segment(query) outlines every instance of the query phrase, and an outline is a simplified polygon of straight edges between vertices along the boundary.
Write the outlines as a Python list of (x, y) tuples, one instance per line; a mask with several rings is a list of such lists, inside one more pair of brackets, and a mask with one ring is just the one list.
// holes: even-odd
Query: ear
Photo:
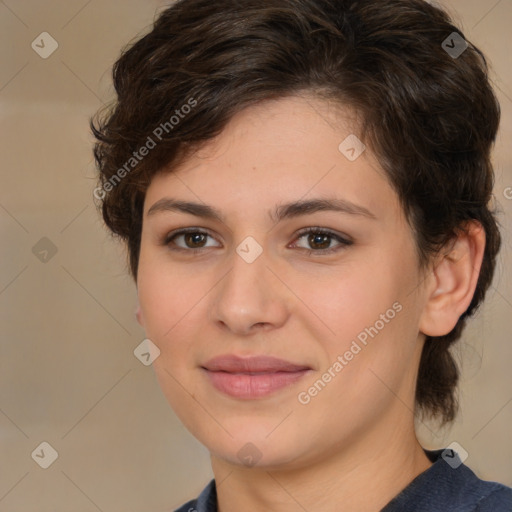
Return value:
[(140, 305), (137, 300), (137, 307), (136, 305), (135, 315), (138, 323), (144, 328), (145, 326), (145, 324), (142, 312), (140, 306)]
[(440, 257), (436, 261), (427, 288), (426, 302), (420, 319), (419, 330), (427, 336), (442, 336), (448, 334), (455, 326), (460, 317), (469, 307), (475, 291), (483, 259), (485, 244), (485, 232), (481, 224), (476, 221), (471, 221), (464, 226), (464, 230), (459, 233), (441, 253)]

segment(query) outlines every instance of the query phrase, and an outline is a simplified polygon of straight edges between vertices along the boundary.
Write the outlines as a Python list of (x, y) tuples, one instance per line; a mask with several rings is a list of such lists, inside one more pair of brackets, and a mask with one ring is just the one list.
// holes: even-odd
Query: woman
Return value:
[(151, 32), (125, 51), (113, 69), (118, 102), (92, 126), (101, 184), (96, 190), (107, 226), (126, 241), (140, 304), (137, 318), (146, 331), (153, 365), (164, 393), (183, 424), (210, 451), (214, 478), (197, 499), (186, 503), (178, 511), (363, 511), (512, 510), (512, 490), (498, 483), (481, 481), (463, 462), (463, 449), (424, 450), (415, 435), (414, 417), (453, 421), (457, 408), (455, 391), (459, 373), (448, 348), (460, 337), (466, 321), (482, 301), (492, 279), (501, 236), (490, 208), (493, 179), (490, 151), (499, 125), (499, 106), (487, 79), (485, 59), (441, 10), (421, 0), (340, 1), (330, 0), (181, 0), (160, 14)]

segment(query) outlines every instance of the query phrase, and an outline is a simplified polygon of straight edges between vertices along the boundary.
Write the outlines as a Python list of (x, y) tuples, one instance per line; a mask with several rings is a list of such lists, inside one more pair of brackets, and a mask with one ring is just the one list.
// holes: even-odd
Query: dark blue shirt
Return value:
[[(480, 480), (466, 465), (460, 463), (457, 454), (450, 450), (424, 451), (433, 463), (431, 467), (419, 475), (401, 492), (383, 508), (380, 512), (512, 512), (512, 489), (499, 483)], [(211, 480), (196, 500), (189, 501), (174, 512), (218, 512), (215, 480)], [(446, 452), (451, 452), (449, 459)]]

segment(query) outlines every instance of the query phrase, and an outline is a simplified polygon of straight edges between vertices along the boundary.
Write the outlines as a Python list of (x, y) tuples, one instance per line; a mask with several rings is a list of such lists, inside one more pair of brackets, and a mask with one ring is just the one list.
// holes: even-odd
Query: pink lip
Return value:
[(214, 387), (220, 391), (235, 398), (248, 399), (262, 398), (271, 394), (276, 391), (292, 384), (304, 376), (311, 368), (304, 365), (299, 365), (283, 360), (268, 356), (258, 356), (243, 358), (231, 355), (222, 355), (210, 360), (202, 366)]

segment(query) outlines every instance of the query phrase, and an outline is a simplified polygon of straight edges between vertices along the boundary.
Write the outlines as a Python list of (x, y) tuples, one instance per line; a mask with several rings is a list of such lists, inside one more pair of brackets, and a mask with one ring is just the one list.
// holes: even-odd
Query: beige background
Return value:
[[(145, 32), (164, 3), (158, 0), (100, 1), (8, 0), (0, 3), (0, 33), (3, 63), (0, 69), (1, 175), (0, 202), (1, 248), (0, 287), (1, 354), (0, 361), (0, 512), (93, 512), (160, 511), (173, 508), (196, 496), (212, 476), (207, 451), (191, 437), (168, 407), (150, 367), (143, 366), (132, 354), (145, 335), (134, 319), (135, 288), (125, 271), (123, 250), (110, 240), (91, 201), (95, 174), (87, 119), (102, 103), (111, 99), (110, 68), (124, 43)], [(512, 202), (503, 193), (512, 183), (512, 72), (510, 27), (512, 19), (511, 1), (458, 0), (444, 3), (462, 25), (465, 35), (486, 52), (493, 66), (492, 76), (502, 105), (503, 119), (496, 151), (496, 199), (502, 210), (504, 245), (497, 274), (486, 304), (456, 351), (464, 369), (461, 415), (452, 429), (433, 435), (420, 425), (424, 444), (429, 447), (442, 447), (456, 440), (470, 454), (467, 463), (482, 477), (512, 485), (512, 384), (510, 335), (512, 310), (511, 237)], [(48, 59), (41, 59), (30, 44), (42, 31), (48, 31), (60, 46)], [(35, 463), (30, 454), (44, 440), (58, 451), (58, 458), (46, 471)], [(50, 239), (58, 251), (44, 264), (31, 251), (42, 237)]]

